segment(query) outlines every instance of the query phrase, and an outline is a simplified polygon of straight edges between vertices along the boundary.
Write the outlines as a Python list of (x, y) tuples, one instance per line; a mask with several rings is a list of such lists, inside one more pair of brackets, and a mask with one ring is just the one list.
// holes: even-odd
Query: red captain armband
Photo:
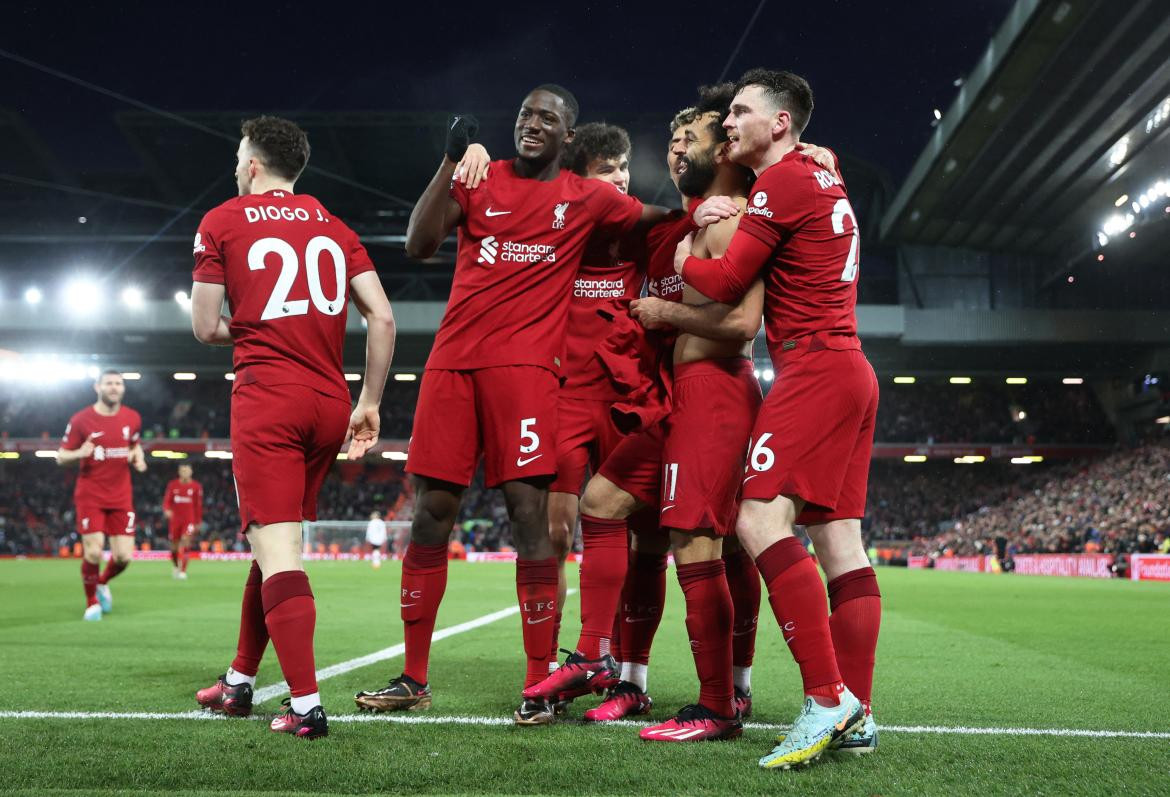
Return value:
[(768, 262), (773, 249), (749, 233), (739, 231), (733, 236), (725, 254), (719, 259), (701, 259), (691, 255), (684, 262), (682, 274), (684, 281), (700, 293), (714, 301), (726, 304), (738, 303)]

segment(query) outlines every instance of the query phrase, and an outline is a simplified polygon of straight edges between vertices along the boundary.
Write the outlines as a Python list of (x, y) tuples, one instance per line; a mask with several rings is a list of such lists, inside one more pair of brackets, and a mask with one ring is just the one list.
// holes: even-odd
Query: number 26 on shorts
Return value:
[(749, 439), (748, 449), (749, 451), (748, 464), (745, 468), (745, 472), (749, 469), (758, 472), (765, 472), (774, 466), (776, 459), (774, 451), (767, 446), (767, 442), (773, 437), (773, 433), (763, 433), (756, 442)]

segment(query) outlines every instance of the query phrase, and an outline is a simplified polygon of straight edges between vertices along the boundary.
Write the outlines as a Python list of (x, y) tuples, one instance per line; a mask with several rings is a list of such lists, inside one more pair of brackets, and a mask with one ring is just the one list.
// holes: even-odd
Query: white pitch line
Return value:
[[(403, 655), (405, 646), (403, 642), (375, 652), (330, 666), (317, 671), (316, 676), (318, 682), (347, 673), (353, 670)], [(467, 632), (520, 612), (518, 606), (511, 606), (472, 620), (433, 632), (431, 640), (432, 644), (447, 637)], [(281, 682), (257, 689), (254, 694), (254, 703), (262, 703), (289, 692), (287, 682)], [(577, 591), (571, 588), (566, 595), (572, 595)]]
[[(1056, 728), (973, 727), (967, 726), (891, 726), (880, 725), (879, 730), (883, 733), (950, 735), (979, 735), (1102, 738), (1170, 739), (1170, 732), (1107, 730)], [(125, 720), (222, 720), (231, 719), (223, 715), (202, 711), (170, 712), (125, 712), (31, 711), (0, 711), (0, 719)], [(511, 718), (500, 716), (423, 715), (412, 713), (388, 714), (341, 714), (328, 717), (331, 723), (382, 723), (406, 725), (460, 725), (486, 727), (511, 726), (515, 724)], [(750, 723), (744, 725), (749, 730), (781, 731), (790, 729), (790, 724)], [(620, 720), (597, 725), (600, 727), (643, 727), (648, 723), (629, 720)], [(584, 727), (585, 723), (570, 721), (563, 724)], [(255, 716), (251, 720), (261, 720), (267, 717)]]

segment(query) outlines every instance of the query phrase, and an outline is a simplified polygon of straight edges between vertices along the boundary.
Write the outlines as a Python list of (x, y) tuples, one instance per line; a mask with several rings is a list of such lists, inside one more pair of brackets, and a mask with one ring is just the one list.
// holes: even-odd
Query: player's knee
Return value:
[(115, 555), (112, 557), (115, 563), (124, 568), (128, 566), (132, 560), (132, 556), (128, 554), (122, 554), (120, 555)]
[(590, 480), (581, 499), (581, 513), (595, 517), (613, 519), (619, 519), (627, 517), (632, 513), (635, 502), (633, 498), (608, 480), (595, 478)]
[(556, 524), (550, 524), (549, 535), (549, 539), (554, 551), (554, 555), (562, 562), (567, 558), (567, 554), (571, 550), (574, 530), (569, 528), (564, 522)]

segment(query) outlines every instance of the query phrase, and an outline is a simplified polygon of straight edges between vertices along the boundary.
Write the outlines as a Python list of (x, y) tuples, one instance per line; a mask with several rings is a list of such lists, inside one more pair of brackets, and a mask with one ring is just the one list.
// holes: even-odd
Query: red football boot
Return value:
[(721, 717), (702, 705), (689, 705), (680, 710), (677, 716), (660, 724), (646, 727), (640, 731), (640, 738), (647, 741), (682, 742), (735, 739), (741, 735), (743, 730), (742, 722), (738, 716), (731, 718)]
[(600, 705), (585, 712), (584, 717), (587, 721), (600, 722), (614, 721), (629, 716), (648, 714), (652, 707), (652, 699), (639, 687), (633, 683), (622, 681), (610, 690), (606, 698)]
[(565, 662), (543, 680), (523, 690), (523, 697), (528, 699), (543, 698), (550, 700), (559, 700), (562, 694), (570, 695), (591, 692), (600, 692), (615, 682), (620, 673), (619, 667), (611, 655), (607, 654), (593, 660), (586, 659), (578, 653), (574, 652), (567, 657)]
[(247, 717), (252, 713), (253, 687), (247, 683), (231, 686), (226, 683), (224, 674), (219, 677), (214, 685), (200, 690), (196, 694), (196, 700), (203, 707), (215, 713), (221, 713), (231, 716)]
[(292, 709), (290, 697), (283, 700), (284, 710), (271, 721), (270, 728), (274, 732), (291, 734), (299, 738), (308, 739), (314, 739), (328, 736), (328, 726), (327, 719), (322, 707), (318, 705), (304, 715), (298, 714)]
[(733, 706), (742, 719), (748, 719), (752, 713), (752, 696), (750, 690), (745, 691), (735, 686), (734, 693)]

